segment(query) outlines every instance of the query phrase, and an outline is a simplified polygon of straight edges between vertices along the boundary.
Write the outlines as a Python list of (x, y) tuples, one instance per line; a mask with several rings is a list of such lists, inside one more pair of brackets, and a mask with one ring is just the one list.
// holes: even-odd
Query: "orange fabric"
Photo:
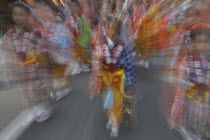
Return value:
[(103, 66), (103, 74), (102, 78), (105, 86), (107, 87), (111, 87), (114, 91), (114, 106), (112, 110), (111, 111), (113, 114), (118, 123), (121, 123), (122, 121), (123, 115), (124, 101), (123, 103), (124, 98), (125, 80), (125, 72), (123, 68), (119, 68), (114, 71), (115, 72), (110, 72), (108, 66)]

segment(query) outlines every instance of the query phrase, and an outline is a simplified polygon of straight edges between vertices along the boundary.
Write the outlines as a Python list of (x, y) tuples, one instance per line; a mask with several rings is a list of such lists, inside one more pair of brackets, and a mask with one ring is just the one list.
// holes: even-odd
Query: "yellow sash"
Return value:
[(112, 109), (112, 113), (113, 113), (116, 119), (119, 123), (122, 121), (123, 113), (123, 109), (124, 105), (123, 101), (124, 97), (125, 81), (125, 70), (123, 68), (119, 68), (114, 71), (115, 72), (110, 72), (108, 66), (104, 65), (106, 66), (103, 66), (103, 74), (102, 79), (104, 83), (107, 87), (112, 87), (112, 88), (114, 92), (114, 108)]
[(209, 90), (205, 91), (203, 91), (203, 94), (205, 95), (202, 96), (198, 94), (198, 86), (197, 85), (189, 89), (186, 93), (187, 97), (191, 99), (193, 102), (197, 103), (201, 103), (205, 102), (209, 100), (210, 96)]

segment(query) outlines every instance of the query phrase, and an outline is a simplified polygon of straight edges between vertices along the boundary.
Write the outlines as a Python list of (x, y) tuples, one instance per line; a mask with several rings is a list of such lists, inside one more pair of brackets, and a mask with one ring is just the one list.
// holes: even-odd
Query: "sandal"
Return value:
[(111, 138), (117, 138), (118, 136), (118, 130), (119, 132), (118, 128), (114, 127), (112, 127), (111, 134), (110, 133)]
[(106, 126), (107, 129), (110, 130), (112, 129), (112, 120), (110, 118)]

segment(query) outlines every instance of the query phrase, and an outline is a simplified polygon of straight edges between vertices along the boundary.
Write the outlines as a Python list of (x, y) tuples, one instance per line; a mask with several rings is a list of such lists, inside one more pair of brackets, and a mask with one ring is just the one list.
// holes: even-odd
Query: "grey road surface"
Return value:
[(14, 90), (16, 89), (1, 89), (0, 92), (0, 131), (4, 129), (19, 113), (23, 110), (23, 108), (21, 104), (21, 100), (16, 91)]
[[(92, 101), (89, 100), (87, 95), (88, 79), (89, 74), (87, 73), (72, 77), (73, 91), (67, 96), (61, 100), (57, 103), (53, 117), (45, 123), (39, 124), (35, 123), (30, 126), (21, 136), (18, 140), (109, 140), (110, 132), (105, 129), (107, 121), (103, 112), (101, 98), (99, 97)], [(166, 122), (159, 110), (159, 103), (158, 101), (160, 93), (161, 88), (159, 84), (160, 83), (157, 77), (158, 72), (154, 69), (141, 69), (137, 69), (137, 76), (138, 80), (136, 93), (138, 101), (136, 105), (136, 114), (138, 119), (137, 123), (135, 127), (130, 129), (123, 127), (120, 128), (119, 138), (115, 140), (182, 140), (181, 136), (175, 132), (169, 130)]]

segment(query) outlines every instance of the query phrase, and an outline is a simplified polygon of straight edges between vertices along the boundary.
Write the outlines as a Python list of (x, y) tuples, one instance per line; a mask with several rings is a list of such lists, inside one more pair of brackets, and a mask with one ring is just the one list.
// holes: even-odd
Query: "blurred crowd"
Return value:
[(22, 98), (26, 108), (30, 108), (34, 113), (34, 119), (38, 122), (46, 121), (53, 114), (53, 108), (52, 106), (55, 102), (71, 92), (72, 88), (70, 80), (72, 75), (74, 75), (86, 72), (90, 72), (88, 94), (90, 99), (93, 100), (101, 93), (103, 101), (103, 108), (107, 117), (108, 121), (106, 128), (111, 131), (111, 137), (117, 137), (119, 129), (121, 123), (132, 124), (134, 113), (136, 81), (136, 72), (135, 67), (151, 68), (152, 55), (157, 52), (164, 61), (164, 65), (160, 67), (161, 73), (160, 77), (162, 89), (161, 98), (161, 106), (160, 110), (165, 116), (170, 128), (178, 131), (188, 140), (203, 140), (210, 137), (210, 48), (210, 28), (209, 24), (210, 20), (209, 16), (210, 12), (210, 0), (21, 0), (9, 4), (14, 25), (4, 34), (0, 31), (2, 37), (0, 40), (0, 59), (1, 78), (4, 87), (15, 87)]

